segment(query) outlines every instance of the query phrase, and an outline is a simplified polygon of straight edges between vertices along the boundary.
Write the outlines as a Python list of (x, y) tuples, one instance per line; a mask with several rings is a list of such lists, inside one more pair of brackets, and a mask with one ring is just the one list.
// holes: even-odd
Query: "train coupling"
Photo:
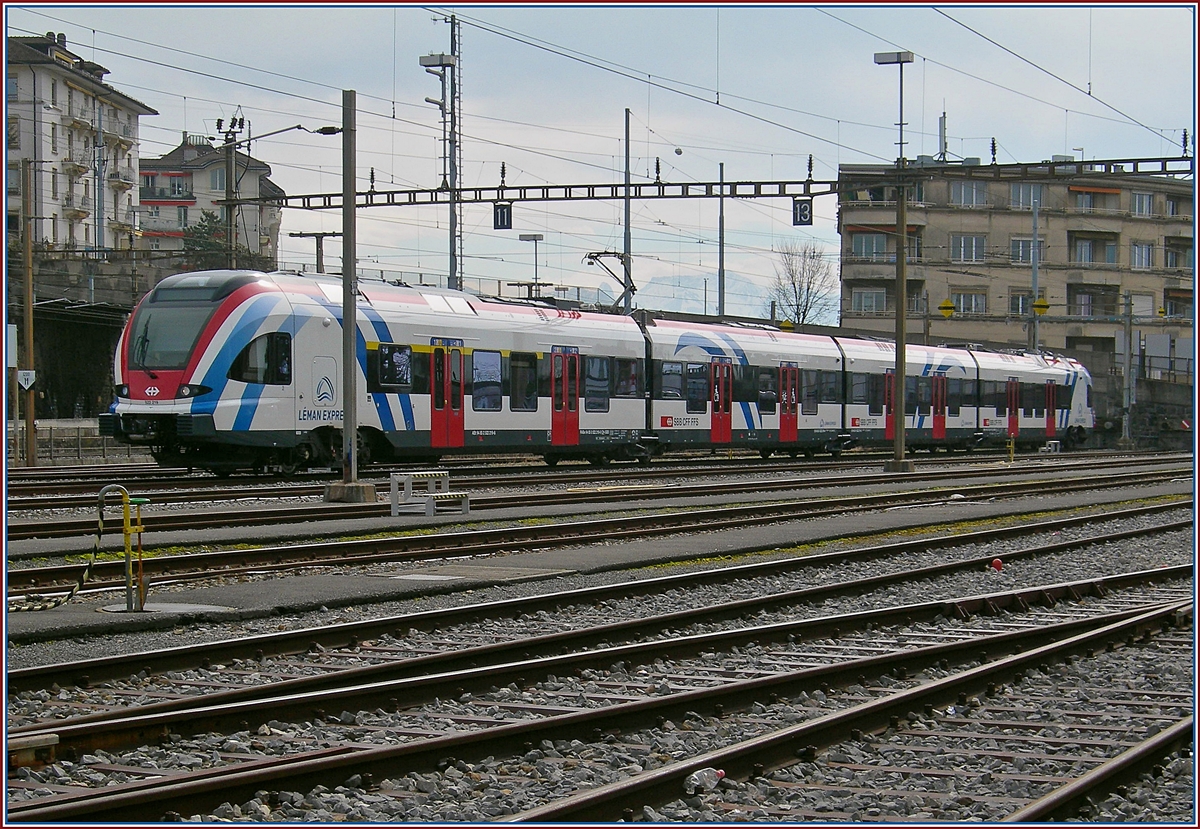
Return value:
[(860, 443), (857, 438), (851, 434), (846, 433), (842, 433), (828, 440), (825, 446), (825, 451), (834, 453), (854, 448)]

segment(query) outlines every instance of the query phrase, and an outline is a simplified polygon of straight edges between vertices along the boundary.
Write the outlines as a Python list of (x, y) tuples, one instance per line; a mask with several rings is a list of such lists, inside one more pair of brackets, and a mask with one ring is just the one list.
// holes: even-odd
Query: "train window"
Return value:
[(932, 410), (932, 377), (926, 376), (916, 378), (916, 399), (917, 407), (913, 413), (919, 415), (929, 415)]
[(963, 394), (964, 380), (957, 378), (951, 378), (947, 380), (946, 415), (952, 417), (959, 417), (961, 414), (961, 409), (963, 398)]
[(905, 395), (904, 408), (906, 416), (918, 413), (917, 408), (918, 398), (917, 377), (905, 377)]
[(610, 380), (610, 366), (608, 357), (586, 356), (584, 360), (584, 385), (585, 411), (594, 412), (609, 412), (609, 400), (611, 395)]
[(819, 399), (820, 403), (841, 403), (842, 399), (840, 376), (839, 372), (829, 371), (822, 371), (819, 375), (820, 388)]
[(869, 375), (862, 373), (852, 373), (850, 376), (850, 398), (848, 402), (852, 404), (863, 404), (867, 403), (868, 399)]
[(452, 349), (451, 353), (450, 368), (450, 401), (452, 410), (457, 411), (462, 410), (463, 396), (463, 357), (461, 349)]
[(681, 362), (663, 362), (660, 369), (658, 393), (655, 398), (662, 399), (683, 399), (683, 367)]
[(513, 353), (510, 357), (509, 363), (510, 371), (510, 410), (515, 411), (536, 411), (538, 404), (538, 379), (536, 354), (528, 353)]
[(973, 379), (962, 379), (962, 405), (969, 407), (975, 407), (978, 405), (977, 400), (977, 381)]
[(760, 369), (758, 375), (758, 390), (757, 401), (760, 414), (776, 414), (778, 397), (777, 382), (777, 369)]
[(1002, 417), (1007, 416), (1008, 410), (1008, 402), (1007, 387), (1005, 383), (998, 381), (987, 381), (992, 385), (991, 400), (991, 404), (995, 407), (997, 416)]
[(410, 346), (385, 343), (380, 343), (378, 350), (379, 365), (378, 370), (378, 381), (380, 386), (389, 387), (408, 387), (412, 385), (412, 350)]
[(815, 370), (804, 370), (800, 372), (801, 378), (801, 415), (814, 415), (818, 413), (819, 390), (819, 372)]
[(577, 404), (579, 396), (579, 362), (577, 357), (573, 355), (566, 355), (567, 381), (566, 386), (568, 410), (573, 412), (577, 410)]
[(616, 367), (614, 396), (620, 398), (637, 398), (641, 397), (639, 361), (619, 358), (614, 361)]
[(1022, 383), (1020, 387), (1021, 407), (1024, 411), (1024, 417), (1039, 418), (1044, 417), (1045, 401), (1045, 391), (1042, 385), (1028, 383)]
[(500, 411), (502, 407), (502, 393), (501, 356), (499, 352), (489, 351), (474, 351), (472, 357), (472, 406), (475, 411)]
[(283, 332), (274, 332), (259, 336), (249, 343), (235, 358), (228, 372), (229, 379), (246, 383), (273, 385), (291, 385), (291, 335)]
[(160, 288), (152, 296), (152, 301), (141, 306), (136, 313), (130, 330), (133, 335), (129, 353), (130, 367), (142, 369), (181, 369), (185, 367), (202, 330), (216, 309), (214, 304), (156, 304)]
[(885, 391), (890, 375), (882, 374), (869, 374), (867, 378), (867, 396), (868, 414), (874, 416), (882, 416), (884, 409)]
[(1056, 408), (1060, 410), (1071, 410), (1071, 398), (1073, 391), (1072, 387), (1064, 385), (1056, 385)]
[(445, 407), (445, 350), (441, 348), (435, 348), (432, 353), (432, 386), (433, 408), (442, 411)]
[(687, 386), (687, 401), (686, 412), (691, 413), (706, 413), (708, 409), (708, 403), (710, 398), (709, 385), (709, 378), (710, 364), (688, 363), (686, 368)]

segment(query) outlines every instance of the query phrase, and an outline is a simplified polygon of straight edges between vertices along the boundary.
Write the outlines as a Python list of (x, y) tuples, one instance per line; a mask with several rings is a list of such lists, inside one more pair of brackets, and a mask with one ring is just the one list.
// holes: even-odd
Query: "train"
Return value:
[[(671, 451), (736, 449), (804, 456), (894, 444), (894, 342), (789, 332), (774, 325), (674, 317), (644, 310), (623, 314), (541, 301), (488, 297), (435, 287), (363, 281), (358, 283), (355, 358), (356, 462), (435, 462), (447, 455), (522, 453), (540, 456), (550, 465), (577, 458), (601, 466), (617, 460), (644, 463)], [(146, 446), (160, 465), (209, 470), (221, 475), (244, 470), (281, 474), (341, 465), (344, 394), (342, 283), (339, 275), (214, 269), (177, 274), (164, 279), (137, 304), (119, 338), (114, 361), (115, 401), (100, 418), (100, 431), (119, 442)], [(1066, 448), (1083, 445), (1095, 427), (1091, 378), (1083, 364), (1058, 355), (908, 344), (906, 354), (904, 440), (911, 449), (965, 450), (1012, 441), (1021, 448), (1057, 441)]]

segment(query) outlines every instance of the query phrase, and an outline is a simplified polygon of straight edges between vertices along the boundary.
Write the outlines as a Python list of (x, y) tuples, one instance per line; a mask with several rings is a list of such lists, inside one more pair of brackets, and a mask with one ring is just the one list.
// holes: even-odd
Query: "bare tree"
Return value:
[(776, 318), (788, 319), (798, 326), (810, 324), (836, 325), (840, 293), (832, 262), (825, 257), (823, 251), (810, 241), (799, 244), (789, 241), (779, 247), (779, 261), (775, 266), (775, 276), (770, 296), (776, 307)]

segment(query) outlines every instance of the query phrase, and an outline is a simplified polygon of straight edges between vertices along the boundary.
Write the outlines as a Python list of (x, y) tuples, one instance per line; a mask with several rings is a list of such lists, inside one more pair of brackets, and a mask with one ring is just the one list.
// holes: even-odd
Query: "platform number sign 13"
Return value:
[(811, 226), (813, 217), (812, 208), (812, 198), (797, 198), (793, 200), (793, 226)]

